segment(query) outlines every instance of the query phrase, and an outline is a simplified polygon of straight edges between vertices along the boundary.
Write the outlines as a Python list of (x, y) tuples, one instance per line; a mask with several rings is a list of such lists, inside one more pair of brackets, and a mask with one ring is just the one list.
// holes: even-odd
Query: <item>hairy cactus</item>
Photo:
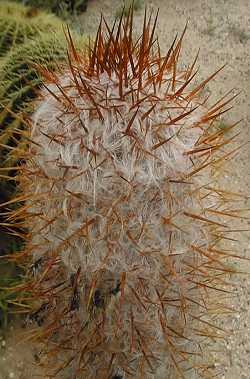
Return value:
[(30, 317), (40, 328), (31, 331), (31, 338), (38, 338), (44, 345), (43, 364), (47, 364), (49, 375), (86, 379), (107, 378), (184, 378), (191, 372), (198, 377), (212, 377), (209, 365), (202, 357), (202, 348), (207, 340), (221, 338), (224, 332), (217, 326), (217, 315), (223, 313), (225, 288), (229, 285), (227, 259), (238, 256), (220, 246), (230, 230), (231, 221), (237, 213), (233, 208), (235, 194), (231, 194), (213, 181), (213, 173), (235, 150), (227, 151), (234, 138), (226, 139), (224, 132), (216, 128), (216, 121), (232, 98), (223, 98), (210, 106), (200, 95), (201, 91), (214, 74), (197, 86), (191, 86), (196, 61), (185, 69), (179, 69), (178, 60), (184, 34), (174, 42), (166, 55), (162, 56), (154, 34), (157, 18), (153, 26), (146, 16), (141, 37), (133, 40), (133, 16), (131, 10), (127, 18), (122, 18), (113, 28), (100, 24), (94, 45), (81, 54), (77, 53), (69, 35), (69, 66), (56, 74), (42, 69), (46, 84), (32, 119), (29, 156), (20, 169), (19, 179), (23, 194), (15, 201), (24, 201), (24, 207), (12, 215), (10, 224), (24, 219), (28, 231), (26, 251), (21, 255), (30, 263), (25, 289), (33, 294), (34, 310)]
[(4, 1), (0, 3), (0, 57), (6, 54), (7, 51), (12, 50), (16, 46), (25, 42), (29, 39), (33, 38), (41, 32), (52, 32), (61, 28), (61, 21), (54, 16), (19, 4)]

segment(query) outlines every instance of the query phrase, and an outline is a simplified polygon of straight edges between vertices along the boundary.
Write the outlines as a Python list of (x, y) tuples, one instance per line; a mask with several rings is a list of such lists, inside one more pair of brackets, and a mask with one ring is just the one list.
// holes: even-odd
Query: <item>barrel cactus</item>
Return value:
[(61, 23), (59, 19), (53, 15), (42, 12), (32, 8), (23, 6), (23, 5), (6, 1), (2, 1), (0, 4), (0, 12), (1, 16), (0, 21), (0, 57), (4, 56), (8, 51), (13, 49), (16, 46), (25, 42), (29, 39), (33, 38), (41, 32), (51, 32), (61, 28)]
[(33, 7), (46, 9), (58, 15), (64, 15), (68, 13), (74, 14), (78, 14), (83, 12), (86, 11), (88, 0), (24, 0), (25, 5), (27, 5)]
[(162, 55), (154, 34), (157, 18), (152, 26), (146, 14), (142, 34), (138, 40), (133, 37), (133, 15), (131, 10), (127, 18), (121, 17), (117, 25), (110, 27), (102, 20), (94, 43), (81, 53), (77, 52), (69, 34), (69, 64), (56, 73), (43, 69), (45, 86), (31, 121), (29, 151), (18, 178), (23, 195), (16, 199), (25, 204), (11, 220), (10, 224), (22, 219), (28, 232), (26, 249), (22, 256), (28, 266), (25, 290), (33, 295), (34, 308), (29, 317), (34, 326), (30, 332), (30, 338), (38, 339), (44, 347), (42, 361), (51, 376), (93, 379), (100, 378), (159, 378), (210, 377), (215, 373), (201, 351), (207, 341), (222, 337), (222, 330), (217, 324), (217, 315), (228, 309), (223, 302), (230, 273), (234, 272), (227, 264), (229, 259), (238, 256), (223, 248), (221, 242), (230, 230), (230, 223), (237, 213), (234, 209), (234, 195), (219, 186), (218, 177), (214, 182), (214, 172), (233, 153), (226, 148), (234, 141), (216, 126), (216, 122), (232, 98), (223, 98), (211, 105), (200, 94), (214, 74), (197, 86), (191, 85), (195, 74), (195, 63), (181, 70), (177, 64), (183, 39), (175, 40), (166, 55)]
[(0, 76), (1, 80), (0, 89), (0, 97), (1, 101), (0, 110), (0, 119), (1, 127), (0, 142), (9, 146), (5, 148), (1, 147), (1, 153), (5, 166), (13, 164), (9, 160), (10, 154), (12, 150), (7, 148), (15, 146), (15, 139), (19, 135), (18, 130), (22, 124), (22, 112), (28, 113), (32, 112), (34, 99), (37, 95), (37, 91), (41, 83), (41, 77), (38, 72), (36, 64), (41, 64), (52, 69), (55, 63), (66, 59), (67, 56), (64, 44), (62, 43), (63, 35), (59, 33), (55, 34), (41, 33), (38, 38), (21, 45), (8, 54), (4, 60), (0, 69)]

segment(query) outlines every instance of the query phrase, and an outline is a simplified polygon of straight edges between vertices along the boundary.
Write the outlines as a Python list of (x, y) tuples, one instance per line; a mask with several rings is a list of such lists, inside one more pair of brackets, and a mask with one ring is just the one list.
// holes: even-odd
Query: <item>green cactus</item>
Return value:
[(37, 7), (50, 10), (58, 15), (63, 15), (67, 13), (74, 13), (78, 14), (85, 11), (87, 7), (88, 0), (25, 0), (25, 4), (30, 6)]
[[(9, 53), (3, 62), (0, 71), (1, 84), (0, 85), (0, 97), (1, 101), (0, 110), (0, 123), (1, 127), (0, 140), (0, 144), (9, 144), (13, 146), (13, 130), (21, 127), (21, 123), (20, 118), (12, 115), (12, 112), (17, 114), (21, 112), (32, 112), (32, 106), (31, 102), (36, 96), (36, 92), (41, 82), (38, 72), (32, 63), (46, 65), (50, 68), (54, 68), (51, 62), (57, 62), (66, 58), (66, 50), (62, 43), (63, 35), (57, 35), (41, 34), (38, 38), (27, 42)], [(1, 148), (0, 153), (4, 166), (9, 159), (8, 149)]]
[(26, 7), (20, 4), (4, 1), (0, 3), (0, 12), (1, 16), (0, 21), (0, 57), (4, 56), (8, 51), (13, 49), (17, 45), (25, 43), (27, 39), (34, 38), (41, 32), (55, 31), (61, 27), (61, 21), (57, 17), (30, 7)]
[[(13, 309), (13, 305), (18, 301), (17, 290), (16, 292), (10, 289), (21, 283), (22, 277), (22, 272), (21, 268), (14, 263), (12, 263), (1, 260), (0, 263), (0, 327), (2, 328), (6, 327), (11, 316), (11, 312)], [(12, 247), (15, 249), (18, 249), (17, 245)], [(12, 250), (16, 252), (18, 250)]]

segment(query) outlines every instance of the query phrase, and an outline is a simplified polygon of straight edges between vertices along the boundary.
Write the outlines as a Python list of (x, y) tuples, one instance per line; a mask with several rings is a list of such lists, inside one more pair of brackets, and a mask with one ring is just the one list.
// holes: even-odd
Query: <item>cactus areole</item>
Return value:
[(166, 54), (162, 55), (158, 42), (154, 36), (157, 20), (145, 15), (142, 33), (138, 39), (133, 36), (133, 11), (126, 17), (122, 16), (111, 28), (102, 18), (95, 40), (82, 52), (76, 51), (70, 33), (67, 32), (69, 63), (56, 73), (41, 68), (44, 78), (44, 88), (31, 121), (30, 148), (19, 175), (23, 195), (18, 199), (25, 204), (14, 216), (19, 220), (23, 217), (28, 231), (26, 249), (23, 255), (29, 262), (26, 287), (34, 298), (34, 312), (29, 316), (34, 326), (31, 331), (31, 337), (40, 341), (43, 347), (43, 361), (51, 377), (96, 379), (101, 378), (185, 378), (192, 373), (193, 377), (211, 377), (212, 372), (205, 353), (203, 358), (204, 342), (224, 336), (215, 319), (216, 315), (223, 312), (223, 298), (229, 270), (226, 261), (230, 256), (219, 244), (230, 227), (230, 217), (236, 216), (232, 211), (234, 197), (213, 182), (213, 173), (235, 150), (234, 146), (229, 151), (225, 148), (233, 143), (233, 137), (227, 138), (225, 132), (216, 128), (216, 122), (234, 96), (224, 97), (209, 105), (200, 94), (206, 84), (218, 71), (200, 84), (192, 85), (197, 57), (191, 65), (181, 68), (178, 62), (184, 34), (175, 40)]

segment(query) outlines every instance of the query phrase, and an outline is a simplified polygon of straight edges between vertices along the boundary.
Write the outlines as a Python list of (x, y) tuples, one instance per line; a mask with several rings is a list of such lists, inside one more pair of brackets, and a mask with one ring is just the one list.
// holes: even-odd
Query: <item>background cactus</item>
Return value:
[(58, 15), (65, 15), (65, 13), (75, 13), (77, 14), (86, 11), (88, 0), (25, 0), (24, 2), (26, 6), (27, 5), (40, 8), (47, 9)]
[[(52, 69), (55, 62), (59, 62), (66, 59), (66, 50), (62, 42), (63, 34), (48, 34), (44, 33), (32, 41), (27, 42), (11, 52), (7, 56), (2, 64), (0, 71), (1, 82), (0, 89), (0, 95), (2, 106), (0, 117), (1, 126), (2, 130), (0, 140), (2, 144), (7, 144), (13, 136), (13, 130), (19, 128), (21, 123), (20, 119), (14, 115), (18, 112), (29, 112), (33, 110), (31, 102), (35, 100), (37, 88), (41, 85), (41, 78), (38, 73), (35, 64), (41, 64), (49, 67)], [(5, 162), (8, 155), (4, 154)], [(11, 114), (8, 109), (14, 113)]]
[(12, 50), (16, 46), (23, 43), (32, 38), (39, 35), (40, 32), (51, 32), (61, 28), (61, 21), (54, 16), (38, 10), (18, 4), (5, 1), (0, 3), (0, 12), (1, 16), (0, 21), (0, 57), (5, 55), (7, 51)]
[(201, 348), (206, 340), (224, 337), (223, 331), (217, 326), (217, 316), (228, 310), (224, 297), (230, 287), (229, 276), (233, 271), (227, 263), (229, 259), (240, 257), (221, 245), (231, 227), (231, 220), (239, 216), (240, 210), (233, 209), (236, 195), (219, 186), (213, 175), (238, 148), (227, 149), (234, 141), (234, 137), (226, 138), (224, 132), (216, 128), (216, 122), (232, 98), (223, 98), (210, 106), (199, 94), (214, 74), (196, 87), (189, 88), (194, 75), (195, 62), (184, 70), (179, 69), (178, 61), (183, 37), (173, 43), (166, 56), (162, 56), (154, 36), (156, 20), (152, 28), (146, 17), (141, 38), (134, 42), (131, 11), (126, 19), (121, 18), (117, 28), (107, 27), (104, 33), (101, 23), (93, 48), (86, 54), (77, 54), (70, 40), (70, 59), (67, 71), (55, 74), (44, 71), (47, 86), (33, 118), (29, 156), (20, 171), (19, 180), (24, 195), (16, 201), (24, 201), (24, 207), (9, 219), (14, 229), (16, 220), (25, 219), (28, 232), (25, 260), (30, 262), (25, 289), (33, 293), (34, 309), (30, 319), (38, 324), (39, 330), (31, 331), (31, 338), (37, 338), (45, 344), (44, 352), (51, 374), (56, 376), (62, 373), (79, 378), (166, 378), (185, 377), (190, 371), (198, 376), (211, 377), (214, 373), (202, 358)]

